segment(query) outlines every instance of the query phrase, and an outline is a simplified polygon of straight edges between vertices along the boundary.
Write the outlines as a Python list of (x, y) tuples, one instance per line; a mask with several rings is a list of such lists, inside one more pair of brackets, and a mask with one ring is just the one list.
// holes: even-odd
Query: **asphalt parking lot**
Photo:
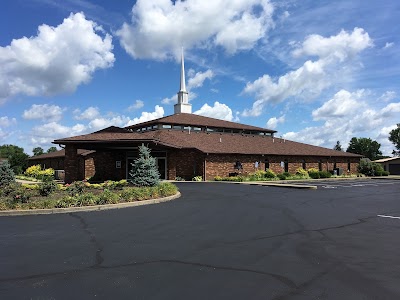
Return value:
[(400, 240), (400, 205), (399, 201), (400, 181), (390, 184), (371, 185), (303, 190), (273, 187), (215, 183), (179, 183), (182, 198), (166, 203), (108, 211), (51, 215), (0, 217), (0, 299), (262, 299), (398, 299), (400, 295)]
[(353, 180), (349, 179), (344, 180), (316, 180), (299, 182), (295, 182), (295, 184), (300, 185), (313, 185), (318, 187), (316, 188), (329, 189), (340, 189), (370, 187), (383, 187), (389, 185), (400, 185), (400, 180), (394, 180), (387, 179), (383, 180), (365, 179), (355, 179)]

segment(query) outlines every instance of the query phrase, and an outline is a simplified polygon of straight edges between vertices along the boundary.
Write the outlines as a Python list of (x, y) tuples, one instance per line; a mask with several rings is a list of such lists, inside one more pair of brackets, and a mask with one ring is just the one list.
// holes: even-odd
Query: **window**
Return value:
[(333, 166), (333, 169), (336, 169), (337, 168), (337, 164), (335, 160)]
[(201, 131), (201, 128), (199, 127), (192, 127), (192, 130), (197, 131)]
[(320, 159), (318, 162), (318, 167), (319, 171), (322, 171), (322, 163)]
[(349, 173), (351, 170), (351, 163), (349, 159), (347, 163), (347, 169)]
[(178, 125), (174, 125), (173, 128), (174, 129), (178, 129), (178, 130), (182, 129), (182, 126)]
[(302, 160), (302, 167), (305, 171), (306, 169), (306, 164), (305, 160)]
[(270, 164), (268, 159), (265, 159), (265, 170), (266, 172), (268, 168), (269, 169), (270, 168)]
[(171, 129), (172, 127), (172, 125), (168, 124), (163, 124), (162, 127), (164, 129)]
[(287, 158), (285, 161), (284, 159), (284, 170), (285, 172), (289, 172), (289, 166)]

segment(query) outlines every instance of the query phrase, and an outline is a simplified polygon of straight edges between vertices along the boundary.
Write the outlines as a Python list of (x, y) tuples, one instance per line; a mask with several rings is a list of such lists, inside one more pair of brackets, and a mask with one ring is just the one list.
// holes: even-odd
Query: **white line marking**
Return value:
[(400, 217), (393, 216), (381, 215), (376, 215), (379, 217), (389, 218), (396, 219), (400, 219)]

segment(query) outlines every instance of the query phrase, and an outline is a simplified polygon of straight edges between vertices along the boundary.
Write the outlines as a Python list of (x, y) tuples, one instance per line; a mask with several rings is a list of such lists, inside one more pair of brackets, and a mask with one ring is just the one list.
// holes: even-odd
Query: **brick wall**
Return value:
[[(98, 151), (82, 157), (82, 179), (90, 177), (95, 177), (96, 181), (115, 180), (120, 180), (126, 178), (126, 156), (125, 151)], [(121, 168), (116, 168), (116, 161), (121, 161)]]
[[(312, 168), (324, 170), (333, 170), (336, 161), (336, 168), (342, 168), (345, 174), (357, 173), (357, 167), (359, 162), (359, 158), (331, 158), (291, 156), (273, 156), (251, 155), (223, 155), (211, 154), (206, 156), (206, 180), (212, 180), (216, 176), (226, 177), (231, 173), (239, 172), (234, 167), (236, 161), (240, 161), (243, 168), (240, 173), (246, 175), (255, 171), (255, 161), (261, 162), (259, 165), (259, 170), (265, 170), (266, 164), (266, 160), (269, 164), (269, 168), (277, 174), (286, 171), (281, 166), (281, 162), (288, 162), (288, 171), (293, 174), (297, 171), (295, 170), (303, 167), (303, 161), (305, 164), (305, 168), (308, 169)], [(350, 171), (348, 172), (348, 164), (350, 161)]]
[(187, 180), (191, 180), (195, 176), (203, 176), (203, 171), (204, 167), (203, 164), (204, 158), (204, 154), (200, 152), (195, 150), (180, 149), (178, 150), (172, 150), (168, 151), (167, 156), (167, 175), (168, 179), (173, 180), (177, 177), (181, 177)]

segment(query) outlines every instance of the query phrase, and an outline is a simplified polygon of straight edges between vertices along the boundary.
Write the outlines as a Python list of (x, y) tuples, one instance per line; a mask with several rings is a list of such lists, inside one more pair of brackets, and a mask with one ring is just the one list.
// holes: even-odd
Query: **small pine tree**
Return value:
[(134, 185), (139, 186), (156, 186), (159, 182), (160, 176), (156, 162), (155, 158), (152, 157), (150, 153), (152, 151), (147, 147), (143, 145), (139, 147), (139, 156), (132, 164), (132, 169), (129, 174), (131, 178), (130, 180)]
[(15, 176), (13, 171), (8, 162), (4, 162), (0, 163), (0, 187), (3, 187), (15, 181)]

